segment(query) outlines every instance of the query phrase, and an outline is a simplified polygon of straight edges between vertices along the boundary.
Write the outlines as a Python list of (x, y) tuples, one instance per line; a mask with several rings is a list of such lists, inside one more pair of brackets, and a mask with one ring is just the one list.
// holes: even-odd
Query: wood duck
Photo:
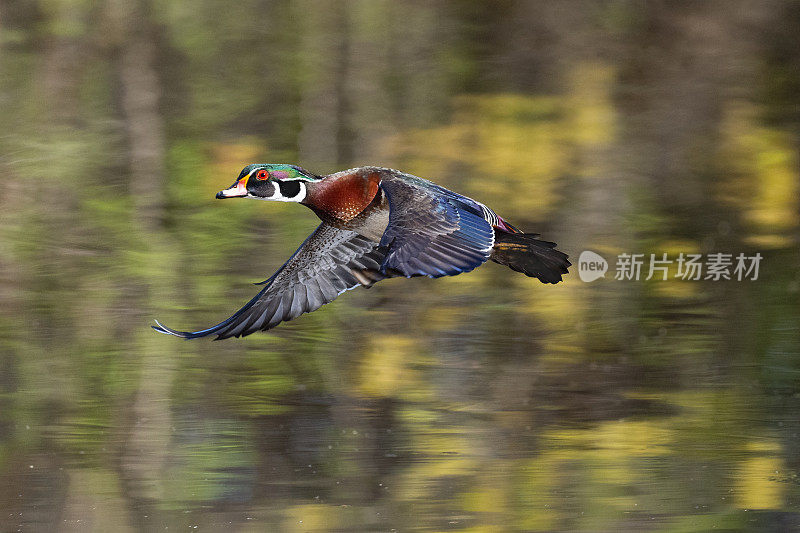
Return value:
[(343, 292), (359, 286), (369, 287), (384, 278), (424, 276), (435, 278), (469, 272), (490, 259), (546, 283), (559, 283), (571, 264), (566, 254), (555, 249), (555, 243), (537, 239), (538, 234), (521, 232), (483, 204), (418, 177), (392, 169), (371, 166), (355, 168), (324, 176), (317, 176), (297, 166), (284, 164), (251, 164), (244, 168), (232, 186), (216, 194), (217, 199), (246, 198), (300, 203), (314, 211), (322, 222), (278, 271), (263, 283), (264, 287), (255, 297), (229, 318), (210, 328), (192, 332), (177, 331), (157, 323), (156, 331), (188, 339), (216, 335), (216, 339), (245, 336), (260, 330), (267, 330), (330, 302)]

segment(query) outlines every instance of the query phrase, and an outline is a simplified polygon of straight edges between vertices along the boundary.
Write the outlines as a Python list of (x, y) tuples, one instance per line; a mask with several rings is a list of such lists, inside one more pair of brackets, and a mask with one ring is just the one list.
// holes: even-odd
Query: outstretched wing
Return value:
[(485, 217), (488, 208), (477, 202), (422, 179), (407, 175), (385, 177), (380, 185), (387, 197), (390, 209), (389, 222), (380, 244), (388, 249), (380, 272), (398, 271), (407, 277), (425, 275), (433, 278), (471, 271), (489, 259), (494, 241), (494, 230)]
[(217, 334), (217, 339), (245, 336), (257, 331), (271, 329), (281, 322), (290, 320), (304, 313), (313, 311), (330, 302), (343, 292), (361, 285), (369, 286), (388, 276), (379, 272), (385, 253), (379, 244), (348, 230), (339, 229), (323, 223), (314, 231), (283, 266), (265, 282), (265, 287), (243, 307), (228, 319), (210, 328), (193, 332), (181, 332), (159, 324), (152, 327), (160, 332), (188, 339)]

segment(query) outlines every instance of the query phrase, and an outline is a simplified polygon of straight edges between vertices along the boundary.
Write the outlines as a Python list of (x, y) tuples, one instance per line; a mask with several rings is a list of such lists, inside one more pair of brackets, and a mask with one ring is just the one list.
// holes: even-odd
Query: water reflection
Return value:
[[(425, 531), (798, 530), (800, 334), (798, 327), (798, 78), (800, 10), (796, 3), (663, 5), (622, 2), (588, 3), (587, 9), (523, 2), (436, 4), (389, 2), (314, 4), (289, 0), (219, 6), (211, 2), (8, 3), (0, 5), (0, 92), (2, 192), (0, 238), (0, 530), (14, 530)], [(151, 332), (154, 316), (180, 328), (215, 323), (257, 292), (250, 284), (274, 272), (317, 223), (294, 205), (213, 201), (213, 195), (251, 161), (294, 161), (321, 173), (365, 163), (403, 168), (485, 201), (518, 226), (541, 232), (575, 257), (586, 248), (602, 253), (762, 253), (761, 277), (754, 282), (569, 280), (549, 288), (492, 264), (451, 279), (386, 280), (267, 333), (225, 342), (183, 342)]]

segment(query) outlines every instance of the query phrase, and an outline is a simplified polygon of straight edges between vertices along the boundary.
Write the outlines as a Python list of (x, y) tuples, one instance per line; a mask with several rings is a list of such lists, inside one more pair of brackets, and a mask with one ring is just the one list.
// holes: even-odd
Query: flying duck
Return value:
[(322, 222), (285, 263), (265, 282), (262, 290), (231, 317), (209, 328), (192, 332), (177, 331), (156, 322), (156, 331), (188, 339), (216, 335), (216, 339), (245, 336), (260, 330), (264, 331), (327, 304), (345, 291), (359, 286), (370, 287), (384, 278), (424, 276), (435, 278), (468, 272), (490, 260), (547, 283), (559, 283), (571, 264), (566, 254), (555, 249), (555, 243), (539, 240), (537, 234), (521, 232), (483, 204), (421, 178), (392, 169), (370, 166), (355, 168), (324, 176), (317, 176), (298, 166), (285, 164), (250, 164), (243, 169), (232, 186), (217, 193), (217, 199), (246, 198), (300, 203), (314, 211)]

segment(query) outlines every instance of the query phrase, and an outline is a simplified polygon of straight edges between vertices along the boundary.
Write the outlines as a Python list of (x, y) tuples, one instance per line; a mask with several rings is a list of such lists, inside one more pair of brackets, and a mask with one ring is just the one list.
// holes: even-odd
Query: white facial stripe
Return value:
[(299, 179), (295, 180), (281, 180), (284, 181), (297, 181), (300, 189), (297, 195), (293, 197), (286, 197), (281, 194), (280, 188), (277, 183), (271, 182), (274, 189), (274, 192), (272, 196), (261, 198), (261, 199), (274, 201), (295, 202), (300, 202), (305, 199), (307, 192), (306, 186), (304, 182), (308, 180), (302, 180)]
[(265, 199), (270, 200), (279, 200), (279, 201), (283, 198), (280, 192), (280, 188), (279, 187), (276, 183), (272, 182), (269, 183), (272, 185), (274, 191), (272, 196), (268, 197), (265, 197)]
[(305, 180), (298, 180), (300, 189), (297, 195), (291, 199), (295, 202), (300, 202), (304, 200), (306, 196), (307, 192), (307, 188), (304, 182)]

